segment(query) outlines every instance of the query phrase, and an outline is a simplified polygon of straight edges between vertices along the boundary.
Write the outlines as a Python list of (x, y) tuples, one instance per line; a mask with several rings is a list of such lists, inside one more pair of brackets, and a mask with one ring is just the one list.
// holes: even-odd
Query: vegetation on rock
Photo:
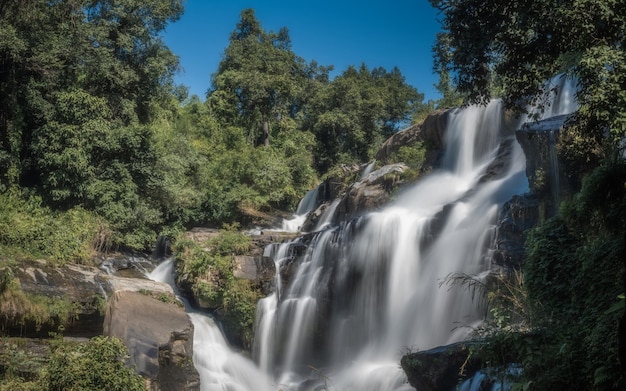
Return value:
[(257, 301), (262, 298), (261, 287), (253, 281), (235, 278), (233, 272), (233, 256), (246, 253), (251, 243), (250, 237), (235, 230), (236, 227), (228, 226), (216, 236), (205, 242), (198, 243), (188, 240), (177, 240), (175, 246), (176, 267), (179, 285), (188, 289), (195, 300), (200, 306), (214, 311), (218, 317), (224, 324), (231, 338), (245, 347), (250, 349), (252, 343), (254, 322)]

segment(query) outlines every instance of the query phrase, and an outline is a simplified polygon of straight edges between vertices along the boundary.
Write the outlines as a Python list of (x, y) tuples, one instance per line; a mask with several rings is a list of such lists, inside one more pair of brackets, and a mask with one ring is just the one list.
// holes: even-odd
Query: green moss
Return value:
[(11, 274), (10, 269), (6, 268), (0, 271), (0, 276), (5, 276), (0, 279), (4, 281), (4, 289), (0, 289), (0, 328), (23, 326), (29, 324), (34, 324), (36, 330), (40, 330), (42, 326), (46, 325), (52, 327), (64, 327), (70, 324), (77, 319), (80, 308), (79, 304), (63, 298), (48, 297), (41, 295), (28, 294), (21, 291), (19, 284), (15, 279), (8, 280), (6, 276)]

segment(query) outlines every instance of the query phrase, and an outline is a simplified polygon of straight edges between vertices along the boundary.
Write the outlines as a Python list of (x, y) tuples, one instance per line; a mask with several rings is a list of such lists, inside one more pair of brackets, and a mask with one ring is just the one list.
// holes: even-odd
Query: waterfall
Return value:
[[(489, 250), (499, 207), (514, 195), (528, 191), (524, 155), (514, 138), (502, 135), (503, 109), (500, 101), (492, 101), (488, 106), (459, 109), (452, 113), (447, 128), (442, 168), (423, 178), (413, 187), (403, 192), (384, 210), (311, 234), (305, 254), (295, 258), (299, 263), (296, 273), (284, 280), (280, 271), (285, 258), (284, 253), (276, 258), (276, 292), (259, 303), (257, 312), (255, 356), (262, 366), (284, 390), (296, 390), (305, 385), (324, 389), (377, 391), (410, 389), (398, 364), (402, 352), (408, 349), (427, 349), (467, 338), (473, 326), (482, 320), (481, 313), (467, 292), (455, 285), (445, 284), (447, 276), (457, 273), (479, 275), (490, 268)], [(573, 107), (567, 91), (556, 95), (567, 102), (555, 104), (557, 114)]]
[[(248, 391), (252, 390), (267, 391), (273, 391), (269, 378), (256, 367), (253, 362), (242, 356), (231, 349), (213, 318), (203, 313), (194, 312), (186, 302), (184, 302), (189, 316), (194, 326), (193, 347), (193, 363), (200, 376), (201, 391)], [(146, 275), (150, 279), (170, 284), (176, 293), (177, 291), (174, 281), (173, 260), (169, 259), (159, 264), (154, 270)]]
[(375, 166), (376, 162), (376, 160), (373, 160), (366, 166), (362, 173), (360, 178), (361, 180), (368, 176), (373, 170)]

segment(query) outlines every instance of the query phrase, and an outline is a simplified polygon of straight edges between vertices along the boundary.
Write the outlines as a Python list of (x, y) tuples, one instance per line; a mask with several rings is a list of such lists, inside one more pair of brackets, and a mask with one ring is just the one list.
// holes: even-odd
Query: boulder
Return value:
[[(102, 334), (103, 309), (105, 300), (113, 291), (108, 281), (106, 274), (94, 267), (73, 264), (69, 264), (59, 267), (49, 264), (43, 260), (37, 261), (24, 261), (17, 267), (12, 267), (13, 273), (18, 280), (22, 291), (28, 294), (62, 300), (71, 303), (75, 315), (70, 324), (65, 327), (64, 335), (90, 338)], [(57, 332), (56, 325), (48, 325), (24, 324), (13, 327), (9, 324), (6, 331), (13, 335), (40, 337), (47, 337), (50, 331)]]
[(107, 305), (104, 324), (104, 335), (120, 338), (129, 349), (130, 359), (130, 364), (136, 367), (136, 371), (143, 376), (151, 380), (152, 389), (161, 391), (188, 390), (200, 390), (199, 376), (192, 363), (193, 349), (193, 326), (182, 306), (175, 303), (168, 303), (140, 293), (125, 291), (117, 291)]
[(477, 343), (469, 342), (461, 342), (455, 344), (439, 347), (425, 351), (410, 353), (402, 357), (401, 362), (401, 366), (407, 376), (408, 381), (416, 390), (425, 391), (445, 391), (454, 390), (457, 385), (462, 381), (474, 375), (481, 367), (482, 363), (478, 358), (470, 354), (470, 349)]
[(415, 124), (394, 134), (386, 140), (376, 154), (377, 161), (385, 161), (403, 146), (411, 146), (420, 141), (425, 143), (428, 151), (428, 155), (424, 166), (431, 167), (438, 161), (440, 152), (443, 146), (445, 139), (445, 131), (449, 119), (449, 115), (454, 109), (448, 109), (444, 110), (438, 110), (428, 115), (422, 123)]
[(252, 256), (245, 255), (243, 256), (235, 256), (233, 262), (233, 274), (235, 278), (239, 278), (257, 281), (260, 282), (273, 279), (275, 274), (275, 267), (272, 259), (267, 257), (261, 256), (254, 257)]
[(338, 205), (334, 216), (333, 223), (337, 224), (342, 221), (346, 221), (359, 216), (367, 212), (375, 210), (385, 204), (389, 199), (392, 192), (400, 185), (404, 183), (400, 175), (409, 168), (404, 163), (398, 163), (385, 166), (371, 173), (361, 180), (350, 186)]

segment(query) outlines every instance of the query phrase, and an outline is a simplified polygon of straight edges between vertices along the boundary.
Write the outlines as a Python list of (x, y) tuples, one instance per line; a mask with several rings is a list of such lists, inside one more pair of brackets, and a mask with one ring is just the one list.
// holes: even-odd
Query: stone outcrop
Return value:
[(504, 204), (499, 214), (497, 225), (497, 236), (494, 251), (492, 257), (492, 262), (497, 265), (509, 269), (518, 269), (521, 267), (525, 257), (525, 250), (524, 245), (527, 236), (528, 230), (536, 225), (540, 221), (539, 210), (539, 200), (534, 194), (525, 194), (523, 195), (516, 195), (509, 201)]
[(436, 111), (427, 116), (425, 120), (421, 123), (415, 124), (394, 134), (385, 141), (375, 156), (378, 161), (385, 161), (403, 146), (411, 146), (418, 142), (424, 142), (427, 147), (428, 153), (426, 160), (425, 166), (431, 167), (438, 161), (440, 152), (443, 146), (445, 138), (445, 130), (452, 110), (448, 109)]
[(350, 220), (366, 212), (376, 210), (388, 202), (393, 191), (403, 184), (402, 175), (409, 167), (402, 163), (400, 163), (385, 166), (371, 173), (361, 180), (355, 183), (349, 187), (336, 209), (333, 223)]
[(570, 194), (579, 186), (574, 179), (567, 175), (562, 164), (559, 164), (560, 160), (559, 152), (557, 145), (560, 133), (567, 120), (568, 115), (561, 115), (544, 120), (525, 123), (516, 132), (516, 137), (524, 152), (527, 163), (526, 171), (531, 191), (539, 197), (543, 211), (546, 217), (553, 215), (557, 210), (560, 199), (563, 195)]
[(104, 325), (104, 335), (120, 338), (129, 349), (131, 365), (136, 367), (136, 371), (143, 376), (151, 380), (152, 390), (168, 391), (181, 390), (199, 390), (199, 376), (192, 363), (193, 345), (193, 326), (182, 306), (172, 303), (167, 303), (146, 295), (134, 292), (118, 291), (113, 296), (107, 305)]
[[(19, 267), (12, 268), (14, 276), (18, 279), (22, 291), (28, 294), (46, 297), (52, 299), (58, 299), (70, 303), (75, 310), (75, 318), (64, 330), (65, 335), (84, 337), (93, 337), (102, 333), (103, 305), (106, 299), (113, 291), (105, 274), (97, 268), (72, 264), (68, 264), (61, 267), (52, 266), (45, 261), (22, 262)], [(57, 332), (58, 330), (52, 325), (44, 325), (27, 324), (17, 325), (15, 335), (37, 337), (47, 337), (50, 331)]]
[(435, 348), (430, 350), (412, 353), (403, 356), (401, 360), (401, 366), (407, 376), (408, 381), (416, 390), (425, 391), (445, 391), (454, 390), (457, 385), (462, 381), (472, 376), (480, 369), (482, 364), (480, 360), (470, 354), (470, 348), (475, 344), (471, 342), (462, 342), (454, 344)]

